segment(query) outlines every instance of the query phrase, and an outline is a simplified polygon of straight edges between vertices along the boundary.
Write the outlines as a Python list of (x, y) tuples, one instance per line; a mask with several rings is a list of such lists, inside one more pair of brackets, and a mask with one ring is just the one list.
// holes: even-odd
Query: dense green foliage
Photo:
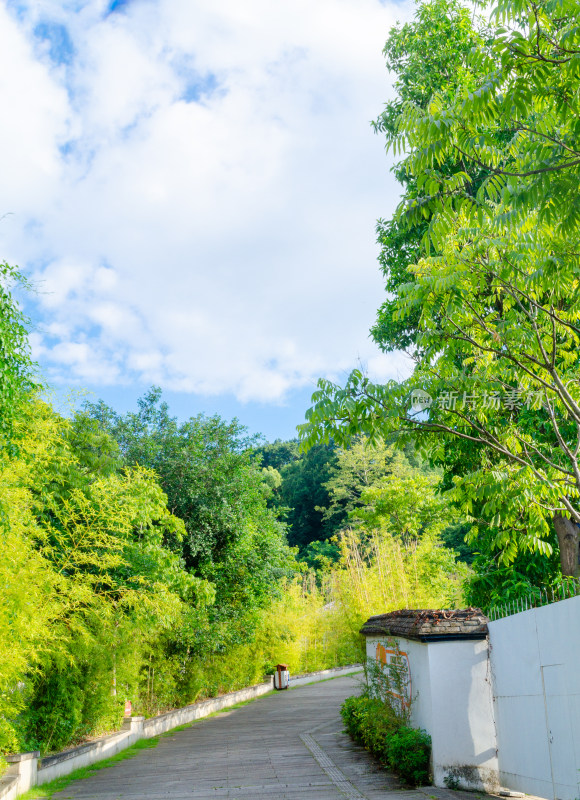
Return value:
[[(482, 35), (474, 29), (470, 11), (455, 0), (432, 0), (432, 2), (418, 4), (414, 21), (401, 25), (397, 25), (391, 30), (383, 51), (388, 69), (394, 77), (395, 97), (385, 105), (383, 112), (373, 124), (376, 132), (385, 135), (388, 143), (394, 145), (400, 139), (399, 120), (407, 104), (426, 109), (434, 93), (442, 93), (447, 97), (453, 97), (465, 75), (465, 63), (471, 48), (482, 43)], [(386, 299), (379, 310), (371, 334), (381, 349), (388, 351), (408, 348), (416, 343), (421, 312), (415, 312), (403, 318), (398, 314), (396, 295), (401, 286), (412, 280), (408, 268), (417, 261), (421, 254), (421, 243), (428, 229), (429, 212), (424, 217), (411, 221), (397, 216), (388, 220), (380, 219), (376, 225), (380, 249), (379, 261), (385, 280)], [(393, 170), (404, 188), (405, 197), (423, 205), (427, 194), (426, 188), (409, 169), (409, 156), (405, 153)], [(476, 167), (472, 172), (472, 185), (481, 182), (480, 169)], [(443, 172), (449, 171), (446, 163), (440, 165)]]
[[(408, 170), (427, 191), (420, 203), (410, 196), (403, 199), (403, 211), (414, 219), (424, 218), (423, 208), (437, 216), (440, 227), (432, 227), (432, 234), (451, 227), (455, 213), (463, 213), (480, 223), (482, 218), (497, 218), (499, 213), (515, 232), (531, 215), (537, 218), (541, 231), (550, 230), (556, 238), (576, 237), (580, 226), (580, 207), (577, 190), (580, 161), (578, 102), (580, 35), (577, 24), (579, 7), (577, 0), (499, 0), (490, 8), (492, 24), (487, 37), (462, 61), (463, 73), (455, 92), (433, 91), (427, 104), (407, 103), (397, 121), (397, 149), (409, 152)], [(470, 169), (479, 168), (487, 175), (475, 195), (470, 191)], [(445, 175), (440, 167), (451, 164), (453, 168)]]
[[(85, 412), (68, 421), (54, 412), (49, 405), (30, 395), (22, 399), (14, 419), (20, 448), (5, 459), (0, 478), (0, 501), (5, 509), (5, 555), (0, 571), (4, 591), (0, 615), (0, 751), (19, 749), (57, 750), (94, 732), (117, 728), (128, 698), (137, 712), (152, 713), (260, 680), (276, 658), (277, 630), (265, 635), (270, 605), (281, 594), (283, 583), (292, 574), (293, 558), (285, 543), (284, 531), (267, 505), (260, 470), (238, 440), (239, 426), (226, 424), (217, 418), (192, 420), (179, 428), (162, 408), (161, 424), (116, 441), (101, 423)], [(159, 480), (164, 476), (169, 490), (182, 517), (174, 514)], [(155, 453), (158, 472), (143, 464), (145, 452)], [(190, 489), (181, 493), (171, 482), (178, 474)], [(128, 445), (144, 447), (129, 464)], [(148, 412), (159, 401), (147, 399)], [(204, 524), (205, 539), (198, 533)]]
[[(368, 502), (366, 490), (392, 480), (395, 494), (402, 490), (396, 479), (404, 473), (426, 479), (430, 491), (442, 476), (418, 457), (411, 441), (400, 447), (394, 440), (388, 444), (381, 442), (370, 447), (365, 439), (359, 437), (350, 442), (348, 447), (315, 447), (304, 454), (300, 454), (297, 441), (282, 442), (278, 440), (272, 444), (262, 445), (254, 451), (263, 467), (263, 480), (273, 489), (268, 497), (269, 505), (279, 511), (287, 522), (289, 544), (299, 546), (299, 559), (309, 566), (318, 570), (338, 561), (340, 552), (336, 537), (343, 531), (361, 523), (355, 510), (363, 509)], [(471, 527), (469, 523), (455, 521), (452, 514), (448, 514), (449, 526), (441, 531), (443, 544), (460, 553), (462, 559), (469, 564), (473, 558), (473, 550), (464, 540)], [(401, 496), (399, 503), (406, 503)]]
[(306, 454), (299, 453), (297, 441), (283, 442), (279, 441), (259, 447), (255, 452), (265, 469), (276, 469), (280, 476), (280, 482), (270, 499), (270, 505), (282, 512), (288, 525), (288, 541), (291, 546), (297, 546), (303, 555), (311, 543), (327, 541), (336, 531), (338, 527), (327, 520), (323, 511), (329, 502), (329, 495), (326, 483), (329, 479), (336, 463), (336, 455), (331, 444), (314, 447)]
[(168, 537), (165, 543), (181, 556), (188, 571), (211, 583), (215, 597), (214, 603), (206, 608), (204, 624), (195, 637), (195, 648), (223, 649), (246, 640), (259, 621), (260, 614), (282, 579), (290, 574), (293, 564), (286, 545), (283, 527), (267, 504), (270, 488), (261, 469), (252, 457), (252, 444), (237, 421), (227, 422), (218, 417), (193, 417), (181, 424), (170, 414), (159, 389), (153, 389), (139, 401), (138, 412), (119, 415), (102, 403), (86, 405), (81, 416), (94, 420), (118, 445), (123, 464), (128, 467), (142, 465), (155, 471), (172, 513), (184, 523), (185, 535), (179, 540)]
[(367, 749), (386, 767), (396, 772), (404, 782), (414, 787), (429, 784), (431, 738), (425, 731), (411, 728), (403, 724), (389, 704), (378, 699), (364, 695), (350, 697), (345, 700), (341, 708), (341, 715), (347, 731), (352, 738)]
[[(473, 523), (467, 535), (481, 555), (473, 562), (478, 574), (469, 592), (484, 606), (504, 592), (509, 597), (533, 590), (539, 580), (551, 584), (578, 570), (580, 402), (577, 357), (580, 312), (577, 252), (580, 229), (576, 187), (578, 169), (576, 109), (579, 94), (577, 2), (498, 2), (487, 28), (449, 0), (420, 3), (414, 22), (392, 31), (385, 50), (399, 94), (376, 123), (391, 149), (404, 158), (397, 169), (405, 190), (400, 209), (388, 226), (379, 225), (383, 267), (391, 296), (381, 310), (373, 334), (384, 350), (407, 346), (417, 363), (411, 380), (374, 386), (359, 370), (352, 373), (344, 388), (322, 380), (300, 435), (308, 446), (329, 440), (344, 446), (361, 433), (376, 441), (396, 433), (416, 441), (432, 463), (443, 468), (447, 499)], [(421, 410), (413, 400), (419, 389), (432, 399)], [(429, 38), (428, 29), (448, 33)]]
[[(297, 640), (301, 637), (308, 652), (314, 639), (324, 655), (337, 654), (351, 662), (365, 658), (359, 628), (370, 615), (400, 608), (446, 608), (459, 606), (463, 600), (461, 586), (470, 571), (443, 542), (443, 533), (455, 520), (454, 514), (437, 493), (438, 474), (411, 465), (402, 453), (391, 447), (374, 448), (360, 439), (353, 457), (346, 451), (337, 451), (337, 463), (330, 490), (331, 498), (342, 501), (346, 495), (352, 503), (345, 522), (331, 540), (310, 553), (316, 572), (308, 572), (300, 583), (288, 588), (279, 612), (281, 625), (291, 633), (288, 644), (280, 649), (288, 663), (296, 663)], [(361, 482), (360, 465), (366, 466)], [(309, 655), (309, 665), (315, 662)]]
[[(20, 448), (6, 460), (0, 476), (0, 498), (7, 509), (5, 551), (0, 574), (5, 589), (0, 614), (0, 751), (21, 749), (58, 750), (85, 737), (118, 727), (127, 698), (137, 713), (150, 714), (261, 680), (277, 661), (287, 661), (294, 671), (314, 670), (361, 659), (360, 625), (370, 613), (407, 605), (454, 605), (464, 573), (452, 551), (442, 545), (440, 534), (453, 518), (434, 493), (435, 476), (410, 464), (403, 454), (390, 447), (374, 451), (359, 441), (353, 454), (338, 450), (327, 488), (330, 505), (346, 501), (342, 534), (330, 544), (332, 557), (318, 556), (317, 572), (298, 576), (280, 524), (267, 504), (270, 490), (255, 454), (239, 444), (238, 429), (216, 419), (196, 418), (180, 426), (161, 408), (162, 438), (157, 425), (114, 439), (110, 432), (124, 421), (109, 414), (108, 428), (88, 409), (68, 420), (57, 415), (47, 403), (29, 395), (17, 414)], [(197, 533), (185, 509), (213, 525), (206, 557), (193, 558), (190, 532)], [(144, 453), (155, 453), (158, 473), (141, 463), (128, 464), (129, 445), (142, 448), (134, 461), (144, 461)], [(171, 485), (176, 463), (185, 482), (189, 507)], [(173, 513), (165, 489), (175, 492), (183, 518)], [(220, 536), (220, 526), (236, 513), (235, 522)], [(141, 405), (160, 407), (157, 392)], [(226, 499), (234, 510), (223, 509)]]
[[(61, 747), (84, 733), (117, 723), (125, 699), (138, 696), (140, 659), (155, 638), (187, 617), (189, 602), (197, 595), (207, 601), (206, 584), (185, 571), (181, 558), (163, 546), (164, 536), (182, 537), (182, 523), (168, 512), (165, 498), (152, 473), (139, 467), (116, 474), (89, 474), (77, 457), (68, 439), (71, 425), (43, 402), (30, 398), (22, 402), (18, 422), (19, 450), (3, 465), (0, 494), (6, 513), (6, 580), (11, 589), (2, 599), (0, 648), (8, 650), (2, 660), (3, 735), (2, 750), (20, 741), (29, 749)], [(21, 631), (14, 623), (22, 614)], [(110, 691), (115, 682), (119, 688), (118, 695)]]
[(14, 421), (20, 397), (33, 386), (34, 365), (31, 360), (26, 320), (11, 292), (15, 286), (26, 287), (27, 283), (20, 271), (5, 262), (0, 262), (0, 455), (5, 448), (13, 445)]
[[(451, 607), (467, 601), (487, 606), (559, 579), (563, 539), (555, 536), (551, 519), (578, 518), (577, 452), (572, 445), (580, 425), (576, 362), (578, 325), (575, 215), (569, 182), (577, 167), (562, 152), (576, 147), (576, 128), (562, 111), (576, 80), (573, 64), (551, 71), (546, 65), (574, 51), (577, 35), (565, 18), (555, 25), (547, 2), (536, 19), (502, 5), (498, 12), (519, 32), (485, 28), (454, 0), (434, 0), (419, 5), (416, 20), (392, 30), (384, 50), (398, 93), (374, 125), (402, 158), (395, 169), (405, 191), (399, 214), (377, 226), (387, 293), (372, 334), (383, 350), (409, 347), (418, 362), (414, 377), (403, 385), (374, 386), (356, 371), (344, 389), (322, 381), (302, 434), (307, 453), (295, 441), (267, 444), (248, 437), (239, 422), (199, 415), (182, 422), (171, 415), (157, 388), (150, 389), (133, 412), (121, 414), (99, 401), (64, 419), (33, 391), (25, 321), (8, 289), (21, 275), (5, 265), (0, 275), (1, 421), (0, 503), (5, 554), (0, 566), (0, 752), (22, 749), (56, 750), (118, 726), (126, 700), (148, 715), (261, 680), (278, 660), (301, 672), (356, 661), (362, 657), (360, 625), (369, 615), (404, 607)], [(390, 767), (395, 764), (408, 783), (426, 782), (429, 740), (368, 698), (346, 701), (345, 724)], [(420, 415), (409, 405), (409, 394), (420, 385), (437, 401)], [(555, 96), (540, 91), (527, 112), (521, 106), (544, 69)], [(566, 210), (550, 202), (546, 187), (555, 185), (567, 200)], [(485, 394), (485, 405), (450, 403), (464, 394)], [(496, 395), (518, 390), (520, 403), (498, 406)], [(498, 89), (502, 80), (515, 112), (511, 117)]]
[(429, 776), (431, 745), (431, 738), (427, 732), (421, 729), (416, 729), (404, 726), (394, 735), (390, 739), (387, 746), (387, 754), (389, 766), (398, 772), (402, 779), (411, 785), (424, 785), (429, 783)]

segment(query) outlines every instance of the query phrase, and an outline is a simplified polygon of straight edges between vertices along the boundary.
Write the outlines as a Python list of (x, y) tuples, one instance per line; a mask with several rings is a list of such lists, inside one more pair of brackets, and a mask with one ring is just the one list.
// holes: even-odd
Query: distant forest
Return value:
[[(360, 440), (346, 451), (331, 444), (319, 444), (302, 454), (297, 438), (286, 441), (279, 439), (255, 449), (272, 490), (268, 503), (271, 508), (277, 509), (281, 517), (288, 524), (287, 535), (289, 545), (298, 548), (299, 558), (311, 567), (318, 568), (322, 559), (337, 561), (340, 554), (339, 546), (333, 539), (339, 532), (352, 525), (352, 512), (364, 506), (363, 491), (374, 484), (386, 480), (392, 475), (395, 464), (405, 464), (407, 469), (437, 478), (440, 474), (420, 461), (411, 442), (398, 451), (394, 437), (391, 443), (370, 451), (362, 445)], [(464, 541), (472, 526), (467, 522), (452, 522), (442, 531), (442, 540), (446, 546), (453, 549), (464, 563), (472, 564), (475, 550)]]

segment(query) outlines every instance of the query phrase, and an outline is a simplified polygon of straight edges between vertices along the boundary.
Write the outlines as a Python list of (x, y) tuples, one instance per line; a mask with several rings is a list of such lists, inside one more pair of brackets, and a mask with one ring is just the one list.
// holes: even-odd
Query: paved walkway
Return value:
[(143, 751), (134, 757), (97, 773), (88, 779), (76, 781), (54, 797), (61, 800), (203, 800), (226, 798), (232, 800), (360, 800), (427, 800), (427, 793), (402, 790), (395, 777), (379, 768), (363, 749), (353, 744), (343, 731), (338, 709), (344, 698), (357, 692), (357, 678), (344, 677), (262, 697), (247, 705), (198, 722), (184, 730), (162, 737), (156, 748)]

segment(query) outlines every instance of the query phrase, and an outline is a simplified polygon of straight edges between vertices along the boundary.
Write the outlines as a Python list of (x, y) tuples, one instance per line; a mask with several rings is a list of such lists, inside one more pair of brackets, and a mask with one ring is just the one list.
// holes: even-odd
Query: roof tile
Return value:
[(402, 609), (385, 614), (370, 617), (364, 624), (360, 632), (365, 635), (380, 635), (401, 636), (422, 641), (437, 640), (444, 638), (459, 638), (482, 639), (486, 637), (488, 632), (487, 625), (488, 619), (479, 608), (468, 608), (458, 610)]

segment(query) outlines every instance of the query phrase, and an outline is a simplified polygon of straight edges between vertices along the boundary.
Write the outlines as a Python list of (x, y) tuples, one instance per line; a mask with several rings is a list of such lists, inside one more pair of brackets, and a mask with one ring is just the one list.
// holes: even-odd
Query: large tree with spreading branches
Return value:
[(407, 97), (397, 110), (396, 122), (385, 130), (388, 145), (403, 157), (400, 167), (408, 184), (395, 219), (398, 230), (413, 231), (415, 245), (379, 316), (375, 336), (386, 350), (405, 345), (416, 364), (411, 378), (403, 383), (373, 384), (359, 371), (353, 372), (344, 388), (322, 380), (300, 434), (307, 445), (331, 437), (339, 443), (361, 433), (378, 439), (396, 430), (415, 436), (435, 459), (448, 457), (451, 450), (463, 461), (463, 469), (456, 469), (451, 496), (469, 512), (476, 506), (486, 521), (486, 533), (507, 563), (524, 550), (549, 556), (554, 546), (559, 548), (562, 573), (569, 576), (577, 570), (580, 514), (580, 384), (578, 380), (580, 209), (577, 187), (580, 164), (580, 32), (577, 2), (500, 1), (492, 11), (490, 27), (473, 34), (470, 52), (459, 55), (462, 64), (453, 92), (435, 87), (427, 100)]

